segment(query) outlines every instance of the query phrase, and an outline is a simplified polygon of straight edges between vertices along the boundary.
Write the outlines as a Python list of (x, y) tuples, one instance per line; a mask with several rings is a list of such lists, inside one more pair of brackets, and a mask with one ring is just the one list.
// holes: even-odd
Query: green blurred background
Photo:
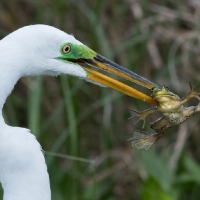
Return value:
[[(200, 199), (200, 135), (199, 131), (200, 115), (196, 115), (180, 126), (168, 130), (166, 136), (159, 141), (148, 151), (139, 151), (131, 148), (131, 144), (126, 141), (132, 136), (133, 122), (127, 120), (131, 115), (129, 109), (143, 110), (152, 106), (129, 97), (110, 89), (102, 88), (72, 77), (63, 76), (58, 78), (48, 77), (22, 78), (17, 84), (14, 90), (8, 99), (4, 108), (4, 116), (8, 124), (15, 126), (29, 127), (46, 152), (46, 160), (50, 176), (52, 195), (52, 200), (141, 200), (165, 200), (186, 199), (193, 200)], [(199, 46), (200, 40), (200, 0), (175, 1), (171, 0), (76, 0), (0, 0), (0, 38), (21, 27), (32, 24), (49, 24), (72, 34), (79, 40), (101, 54), (149, 79), (159, 85), (167, 84), (171, 90), (182, 97), (186, 95), (189, 90), (188, 82), (197, 83), (200, 76), (199, 66), (200, 62), (199, 56), (200, 50)], [(154, 115), (149, 118), (147, 125), (144, 130), (152, 132), (149, 127), (149, 122), (157, 119), (160, 115)], [(151, 92), (128, 82), (130, 86), (138, 88), (148, 94)], [(198, 101), (192, 101), (189, 105), (196, 105)], [(141, 122), (136, 127), (141, 130)], [(200, 85), (196, 88), (200, 92)]]

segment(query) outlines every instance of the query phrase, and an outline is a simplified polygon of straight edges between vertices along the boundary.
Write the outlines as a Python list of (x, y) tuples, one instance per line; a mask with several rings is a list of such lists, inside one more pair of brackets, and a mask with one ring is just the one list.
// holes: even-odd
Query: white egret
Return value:
[(32, 25), (20, 29), (8, 35), (0, 41), (0, 107), (1, 111), (0, 118), (0, 179), (4, 192), (4, 200), (50, 200), (51, 196), (48, 172), (40, 145), (28, 129), (8, 126), (4, 121), (2, 114), (2, 109), (7, 97), (11, 92), (15, 84), (21, 77), (26, 76), (46, 75), (55, 76), (62, 74), (66, 74), (74, 76), (102, 85), (107, 86), (128, 95), (156, 105), (156, 102), (151, 98), (124, 84), (91, 69), (92, 66), (105, 70), (129, 80), (137, 83), (147, 88), (158, 87), (158, 86), (132, 72), (101, 56), (77, 40), (72, 36), (51, 26), (43, 25)]

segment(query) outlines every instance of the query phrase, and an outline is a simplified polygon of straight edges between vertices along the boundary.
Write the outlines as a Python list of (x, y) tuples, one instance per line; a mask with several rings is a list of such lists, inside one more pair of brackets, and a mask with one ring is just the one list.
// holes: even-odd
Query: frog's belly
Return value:
[(167, 121), (173, 125), (178, 125), (184, 122), (187, 118), (186, 116), (183, 116), (183, 114), (178, 112), (179, 113), (175, 112), (170, 112), (172, 113), (163, 113), (163, 114)]
[(165, 102), (160, 102), (160, 106), (159, 104), (158, 109), (159, 110), (163, 113), (167, 112), (165, 113), (169, 114), (167, 113), (171, 113), (175, 112), (178, 113), (182, 111), (183, 107), (184, 106), (180, 105), (180, 102), (176, 101), (170, 101)]

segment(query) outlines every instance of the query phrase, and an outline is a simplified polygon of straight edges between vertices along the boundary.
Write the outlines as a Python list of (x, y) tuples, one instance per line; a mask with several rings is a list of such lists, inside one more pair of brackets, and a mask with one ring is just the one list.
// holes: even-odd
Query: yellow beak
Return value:
[(127, 95), (132, 97), (149, 103), (155, 105), (157, 105), (157, 102), (150, 97), (146, 95), (145, 94), (138, 91), (133, 88), (130, 87), (116, 80), (102, 74), (91, 69), (89, 69), (85, 68), (85, 69), (88, 73), (87, 79), (88, 77), (88, 79), (96, 82), (111, 88)]
[(159, 88), (159, 86), (131, 71), (113, 62), (98, 54), (92, 59), (80, 59), (75, 61), (80, 64), (87, 72), (87, 78), (92, 81), (96, 82), (111, 88), (125, 94), (130, 96), (136, 98), (154, 105), (157, 105), (157, 101), (156, 101), (149, 96), (136, 90), (125, 84), (116, 80), (91, 69), (93, 66), (97, 68), (111, 73), (138, 84), (146, 88), (151, 89), (155, 87)]

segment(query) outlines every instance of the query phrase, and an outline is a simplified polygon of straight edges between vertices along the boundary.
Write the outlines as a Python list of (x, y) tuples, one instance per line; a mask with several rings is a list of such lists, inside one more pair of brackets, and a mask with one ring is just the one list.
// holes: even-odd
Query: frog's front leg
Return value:
[(187, 95), (187, 96), (181, 99), (180, 102), (181, 105), (185, 104), (186, 102), (193, 98), (195, 98), (199, 100), (200, 101), (199, 93), (196, 92), (195, 87), (192, 86), (191, 83), (189, 83), (190, 87), (190, 91)]
[(137, 124), (141, 119), (143, 121), (143, 125), (142, 128), (144, 128), (145, 124), (146, 117), (150, 115), (150, 114), (154, 114), (153, 113), (158, 111), (157, 108), (158, 107), (155, 107), (151, 108), (141, 112), (134, 110), (129, 110), (138, 114), (135, 115), (130, 117), (129, 119), (135, 118), (139, 118), (134, 124), (134, 125)]

